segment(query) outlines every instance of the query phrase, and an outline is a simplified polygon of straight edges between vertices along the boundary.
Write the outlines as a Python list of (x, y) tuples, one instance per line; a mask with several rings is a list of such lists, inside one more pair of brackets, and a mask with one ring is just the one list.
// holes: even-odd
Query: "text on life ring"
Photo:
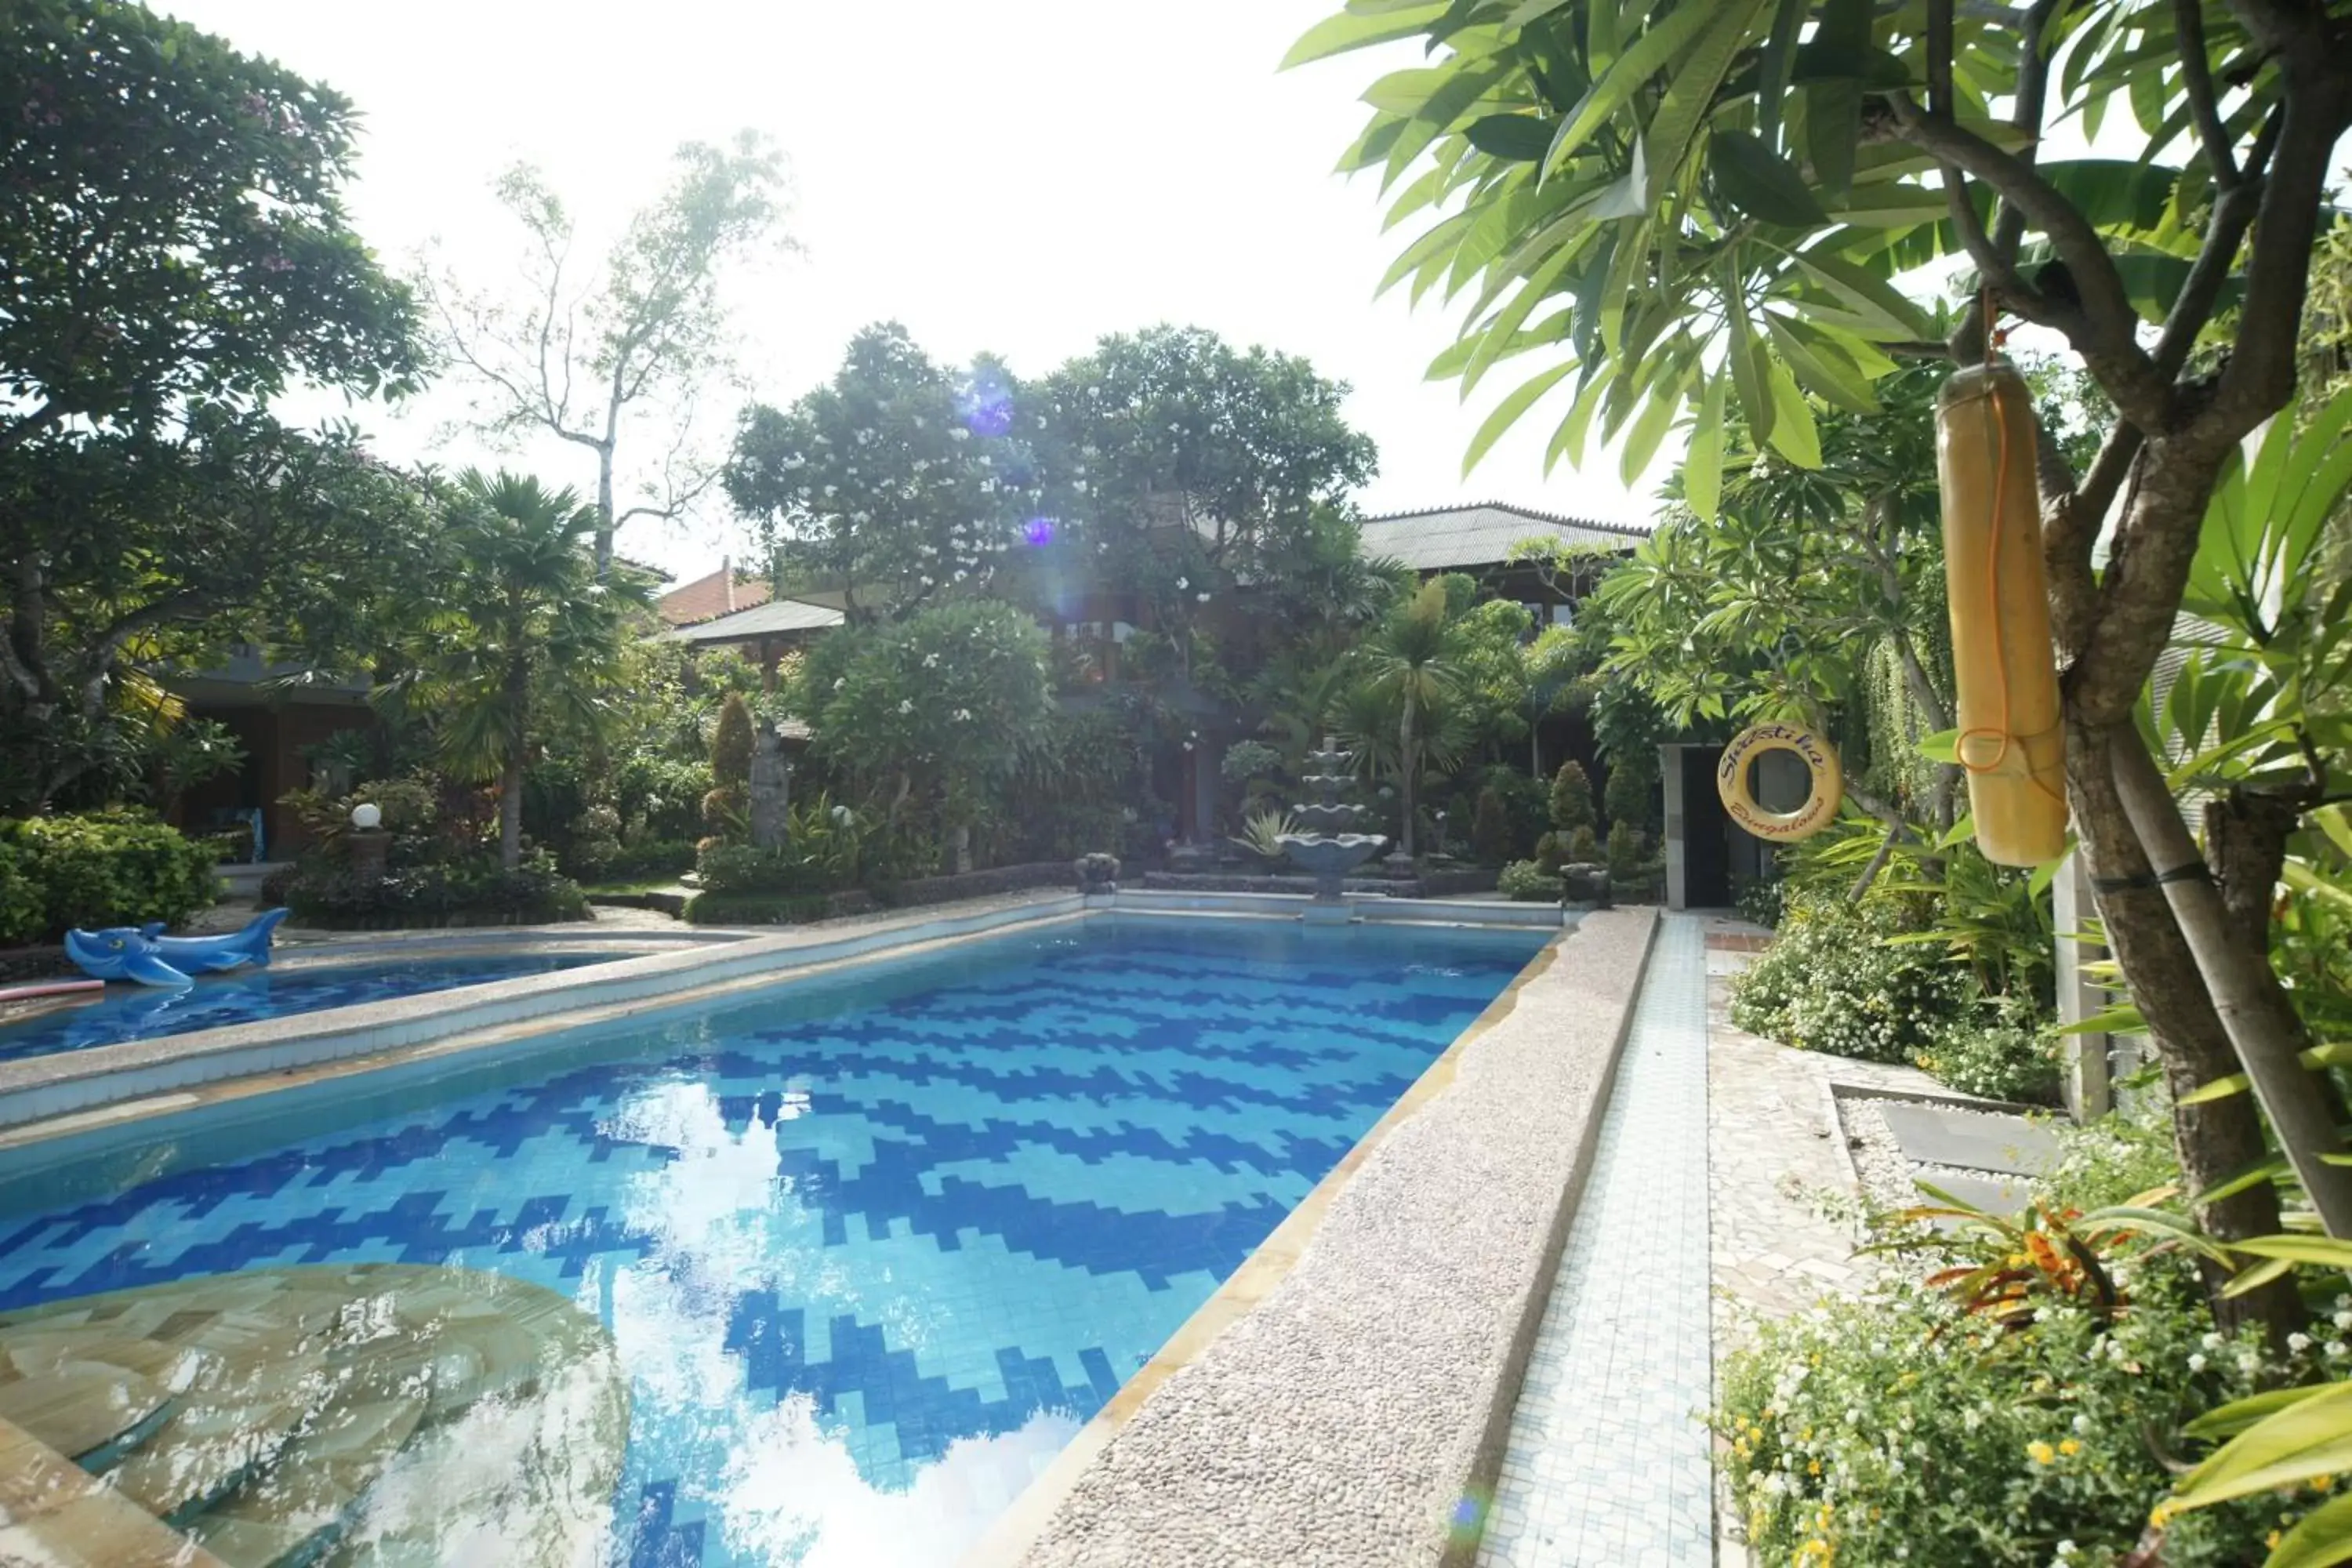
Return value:
[[(1749, 834), (1770, 842), (1794, 842), (1816, 834), (1836, 817), (1843, 797), (1842, 772), (1834, 748), (1806, 727), (1776, 722), (1752, 726), (1726, 746), (1717, 768), (1717, 792), (1730, 817)], [(1748, 784), (1748, 765), (1755, 757), (1775, 750), (1794, 753), (1807, 765), (1811, 786), (1807, 799), (1796, 809), (1787, 813), (1769, 811), (1756, 802)]]

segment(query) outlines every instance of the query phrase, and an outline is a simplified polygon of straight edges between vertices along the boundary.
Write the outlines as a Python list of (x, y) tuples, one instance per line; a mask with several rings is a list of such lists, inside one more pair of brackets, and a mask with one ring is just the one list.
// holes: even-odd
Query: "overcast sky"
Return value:
[[(1169, 320), (1300, 354), (1354, 388), (1348, 415), (1380, 444), (1381, 475), (1361, 500), (1382, 511), (1491, 497), (1567, 513), (1646, 522), (1655, 474), (1629, 492), (1610, 457), (1543, 478), (1543, 410), (1465, 480), (1459, 460), (1486, 407), (1519, 378), (1500, 373), (1470, 408), (1423, 372), (1452, 338), (1456, 312), (1372, 292), (1412, 227), (1382, 236), (1376, 181), (1330, 172), (1368, 114), (1356, 97), (1391, 61), (1366, 54), (1276, 74), (1287, 46), (1339, 0), (894, 0), (557, 5), (541, 0), (162, 0), (165, 9), (351, 95), (366, 117), (353, 215), (370, 242), (401, 267), (436, 237), (478, 286), (499, 281), (514, 234), (487, 192), (491, 177), (519, 158), (540, 163), (588, 226), (614, 226), (660, 185), (673, 147), (751, 127), (771, 134), (793, 160), (803, 258), (770, 268), (739, 310), (744, 360), (762, 395), (781, 403), (828, 376), (860, 324), (896, 317), (934, 354), (958, 363), (985, 348), (1040, 374), (1108, 333)], [(713, 564), (730, 542), (723, 501), (700, 527), (632, 523), (622, 549), (684, 574)], [(373, 408), (362, 416), (387, 455), (461, 463), (485, 456), (463, 441), (435, 445), (450, 407), (430, 404), (394, 421)], [(543, 477), (591, 488), (593, 460), (562, 447), (525, 454)]]

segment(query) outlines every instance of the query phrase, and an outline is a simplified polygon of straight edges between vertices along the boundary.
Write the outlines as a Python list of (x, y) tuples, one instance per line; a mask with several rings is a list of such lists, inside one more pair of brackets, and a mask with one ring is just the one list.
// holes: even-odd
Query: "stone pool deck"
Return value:
[(1485, 1015), (1016, 1504), (967, 1564), (1054, 1568), (1117, 1564), (1362, 1568), (1370, 1564), (1467, 1562), (1475, 1546), (1477, 1503), (1497, 1473), (1510, 1415), (1582, 1175), (1589, 1163), (1658, 917), (1646, 908), (1590, 913)]

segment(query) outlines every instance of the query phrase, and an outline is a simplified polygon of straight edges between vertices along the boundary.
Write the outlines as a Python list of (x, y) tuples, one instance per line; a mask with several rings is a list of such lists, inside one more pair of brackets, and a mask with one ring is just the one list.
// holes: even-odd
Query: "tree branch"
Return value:
[(2202, 20), (2202, 0), (2174, 0), (2173, 10), (2179, 54), (2183, 68), (2184, 86), (2192, 118), (2218, 190), (2226, 195), (2239, 187), (2241, 176), (2225, 128), (2219, 113)]
[(2061, 331), (2095, 372), (2125, 416), (2148, 425), (2160, 422), (2168, 405), (2168, 386), (2135, 338), (2138, 319), (2109, 251), (2086, 218), (2027, 163), (1948, 119), (1924, 110), (1906, 91), (1888, 94), (1902, 140), (1984, 182), (2046, 235), (2072, 275), (2082, 307), (2065, 308), (2029, 289), (2021, 294), (2012, 286), (2014, 266), (2000, 265), (1988, 236), (1983, 237), (1984, 254), (1976, 256), (1981, 268), (1990, 261), (2003, 303), (2026, 320)]
[(2251, 150), (2246, 166), (2217, 200), (2200, 251), (2168, 314), (2153, 357), (2160, 374), (2169, 381), (2179, 375), (2203, 329), (2210, 323), (2262, 198), (2264, 173), (2284, 120), (2282, 112), (2268, 115)]

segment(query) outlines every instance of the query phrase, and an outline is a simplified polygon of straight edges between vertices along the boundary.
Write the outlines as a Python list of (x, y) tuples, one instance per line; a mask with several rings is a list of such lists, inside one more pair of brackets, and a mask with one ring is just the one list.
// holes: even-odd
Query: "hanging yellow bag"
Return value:
[(2032, 867), (2058, 858), (2065, 849), (2064, 742), (2042, 549), (2035, 464), (2036, 427), (2029, 389), (2011, 363), (1998, 360), (1958, 371), (1940, 389), (1937, 403), (1937, 444), (1943, 531), (1958, 700), (1958, 759), (1967, 773), (1977, 845), (1995, 863)]

